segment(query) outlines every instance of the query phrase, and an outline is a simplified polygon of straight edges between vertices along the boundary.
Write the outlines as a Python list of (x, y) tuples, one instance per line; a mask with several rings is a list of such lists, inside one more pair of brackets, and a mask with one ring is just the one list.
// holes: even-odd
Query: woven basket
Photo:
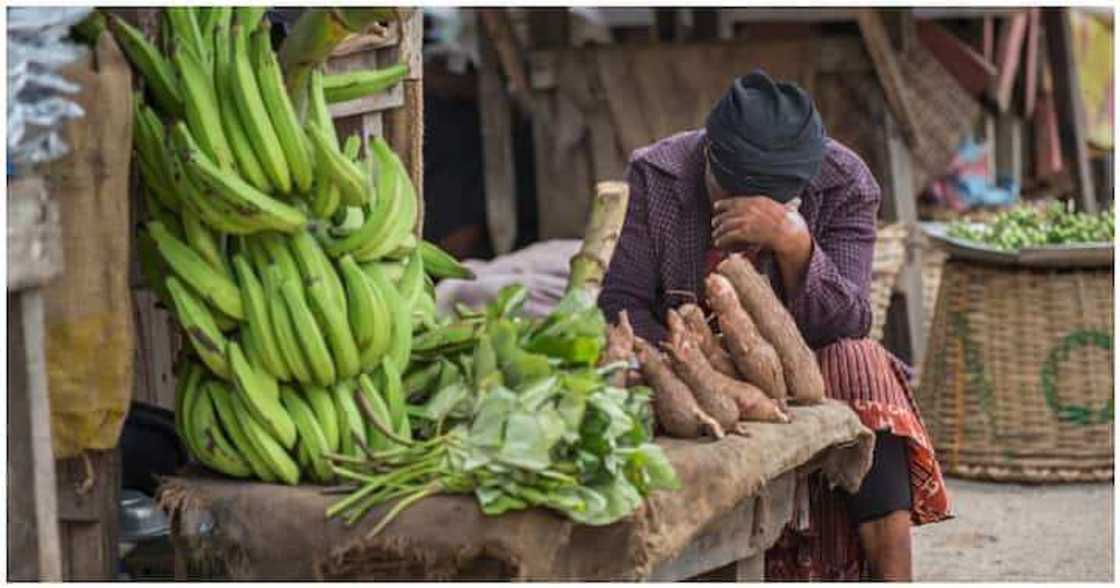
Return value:
[(878, 341), (882, 340), (885, 323), (893, 289), (898, 275), (905, 262), (906, 242), (909, 232), (904, 224), (898, 223), (878, 228), (874, 252), (870, 296), (872, 315), (871, 338)]
[(1113, 476), (1113, 272), (1111, 268), (1060, 271), (983, 265), (949, 259), (945, 264), (925, 364), (925, 374), (916, 396), (945, 472), (959, 476), (1004, 481), (1054, 482), (1111, 480)]

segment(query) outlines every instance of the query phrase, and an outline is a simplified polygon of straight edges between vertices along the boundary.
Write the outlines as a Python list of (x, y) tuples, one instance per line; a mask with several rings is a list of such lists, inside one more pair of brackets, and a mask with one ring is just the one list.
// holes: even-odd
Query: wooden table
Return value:
[(843, 488), (856, 488), (870, 464), (873, 435), (847, 406), (831, 401), (821, 406), (794, 408), (794, 422), (787, 425), (751, 424), (750, 437), (729, 437), (717, 443), (659, 439), (683, 484), (678, 492), (653, 492), (635, 515), (605, 527), (585, 527), (539, 508), (493, 517), (482, 515), (473, 496), (439, 495), (416, 503), (371, 541), (364, 536), (380, 516), (375, 514), (352, 527), (324, 519), (322, 513), (338, 496), (324, 496), (313, 486), (288, 487), (230, 480), (193, 472), (166, 480), (160, 498), (171, 512), (180, 576), (186, 576), (186, 559), (206, 554), (211, 563), (226, 564), (231, 580), (339, 580), (464, 579), (676, 581), (699, 577), (727, 580), (762, 580), (765, 550), (775, 543), (787, 523), (796, 519), (804, 493), (797, 492), (798, 482), (819, 469)]

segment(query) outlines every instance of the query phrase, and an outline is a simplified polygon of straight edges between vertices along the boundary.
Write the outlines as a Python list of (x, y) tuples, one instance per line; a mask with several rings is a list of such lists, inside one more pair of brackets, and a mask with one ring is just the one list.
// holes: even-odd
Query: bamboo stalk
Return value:
[(570, 261), (569, 291), (582, 287), (591, 290), (597, 295), (609, 266), (625, 220), (629, 197), (629, 186), (624, 182), (609, 181), (598, 182), (581, 249)]

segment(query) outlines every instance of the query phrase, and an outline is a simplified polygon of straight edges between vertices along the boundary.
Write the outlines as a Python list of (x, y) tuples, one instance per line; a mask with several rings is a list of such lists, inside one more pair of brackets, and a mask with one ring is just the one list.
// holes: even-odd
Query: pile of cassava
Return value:
[[(824, 398), (824, 382), (814, 354), (805, 343), (791, 315), (779, 301), (767, 281), (743, 256), (731, 255), (705, 281), (707, 304), (713, 314), (710, 318), (695, 304), (687, 304), (668, 312), (669, 338), (662, 343), (663, 351), (634, 334), (625, 312), (620, 313), (617, 324), (609, 328), (605, 362), (627, 360), (636, 355), (640, 370), (627, 376), (632, 380), (640, 379), (655, 390), (654, 409), (662, 433), (678, 438), (696, 438), (707, 434), (721, 439), (727, 432), (745, 434), (745, 421), (789, 423), (788, 404), (817, 404)], [(718, 325), (719, 335), (709, 326), (709, 319)]]

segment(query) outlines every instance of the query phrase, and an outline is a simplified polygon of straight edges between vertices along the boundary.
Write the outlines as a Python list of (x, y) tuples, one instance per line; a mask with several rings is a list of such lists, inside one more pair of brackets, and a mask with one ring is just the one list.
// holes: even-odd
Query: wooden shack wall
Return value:
[(540, 239), (581, 237), (595, 181), (621, 179), (631, 151), (681, 130), (701, 127), (708, 110), (733, 77), (759, 67), (780, 78), (795, 80), (814, 94), (830, 136), (853, 148), (866, 161), (887, 194), (890, 172), (883, 132), (887, 111), (874, 70), (858, 37), (837, 37), (726, 43), (720, 42), (544, 50), (533, 52), (530, 57), (537, 192), (540, 221)]

